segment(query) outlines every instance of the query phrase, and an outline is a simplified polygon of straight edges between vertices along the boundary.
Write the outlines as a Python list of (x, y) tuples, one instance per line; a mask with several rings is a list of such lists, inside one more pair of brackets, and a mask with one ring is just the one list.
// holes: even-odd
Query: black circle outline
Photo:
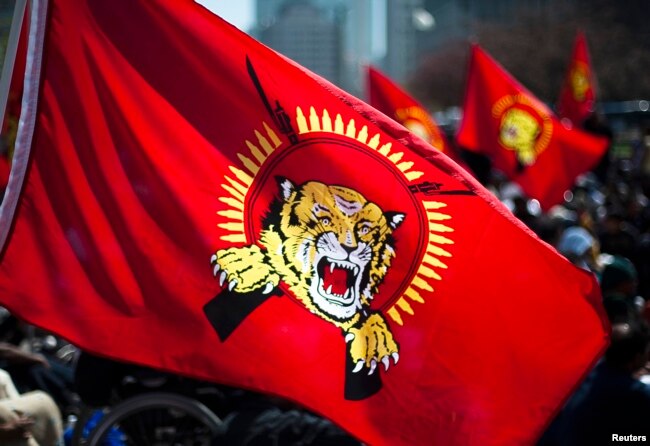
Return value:
[[(304, 139), (296, 144), (280, 150), (281, 146), (271, 153), (259, 169), (245, 197), (244, 210), (246, 216), (252, 215), (252, 203), (256, 202), (257, 197), (261, 191), (260, 184), (266, 184), (271, 171), (285, 158), (297, 150), (318, 143), (326, 143), (345, 146), (377, 160), (389, 171), (406, 190), (412, 201), (412, 208), (416, 210), (420, 231), (420, 236), (417, 245), (417, 254), (414, 258), (420, 260), (411, 262), (406, 276), (411, 280), (403, 280), (394, 293), (389, 297), (378, 307), (383, 311), (389, 309), (403, 295), (407, 288), (411, 286), (413, 279), (421, 265), (428, 242), (428, 237), (422, 237), (423, 232), (428, 234), (427, 218), (425, 218), (426, 212), (421, 201), (416, 199), (415, 195), (409, 190), (408, 183), (394, 163), (373, 149), (358, 141), (351, 139), (341, 139), (329, 137), (316, 136)], [(253, 244), (258, 243), (259, 234), (254, 234), (252, 218), (245, 218), (245, 235)], [(293, 301), (303, 307), (304, 305), (290, 290), (284, 282), (280, 281), (279, 288)]]

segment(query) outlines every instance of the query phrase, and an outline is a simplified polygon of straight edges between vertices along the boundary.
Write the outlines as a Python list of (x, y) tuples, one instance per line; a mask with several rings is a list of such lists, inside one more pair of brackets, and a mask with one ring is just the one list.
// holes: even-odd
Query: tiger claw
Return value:
[(231, 291), (234, 289), (237, 283), (237, 280), (233, 280), (229, 283), (228, 288), (228, 290)]
[(211, 257), (210, 262), (212, 264), (216, 263), (217, 259), (217, 255), (215, 254), (214, 253)]
[(353, 368), (352, 373), (358, 373), (362, 368), (364, 364), (364, 360), (359, 360), (356, 364), (354, 370)]
[(394, 359), (394, 364), (396, 365), (398, 363), (399, 359), (399, 354), (396, 352), (395, 351), (392, 355), (393, 361)]
[(370, 371), (369, 369), (368, 375), (372, 375), (373, 374), (375, 370), (377, 365), (377, 361), (373, 359), (371, 362), (370, 367)]
[(385, 371), (387, 371), (389, 367), (390, 363), (390, 360), (388, 354), (381, 359), (381, 361), (385, 368)]
[(345, 337), (345, 342), (346, 344), (351, 341), (355, 338), (355, 335), (352, 333), (347, 333)]
[(225, 270), (222, 271), (219, 281), (220, 286), (223, 286), (224, 283), (226, 278), (227, 278), (228, 272)]
[(269, 294), (274, 288), (273, 284), (270, 282), (268, 283), (267, 283), (263, 291), (261, 292), (264, 294)]
[(218, 272), (220, 269), (220, 265), (217, 263), (215, 263), (213, 269), (213, 276), (216, 277)]

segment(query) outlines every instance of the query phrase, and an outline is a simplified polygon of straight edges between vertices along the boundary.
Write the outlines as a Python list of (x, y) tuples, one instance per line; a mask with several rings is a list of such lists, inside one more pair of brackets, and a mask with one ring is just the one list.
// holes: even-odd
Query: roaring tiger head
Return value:
[(518, 160), (524, 165), (530, 165), (534, 163), (537, 154), (535, 148), (536, 141), (541, 131), (541, 127), (535, 118), (529, 112), (516, 108), (511, 108), (504, 114), (502, 118), (499, 137), (502, 144), (509, 149), (515, 151)]
[(265, 219), (260, 241), (266, 248), (271, 264), (296, 296), (309, 310), (338, 326), (344, 327), (357, 321), (361, 310), (369, 304), (388, 271), (395, 254), (392, 233), (405, 219), (405, 213), (385, 212), (378, 206), (353, 189), (310, 181), (297, 186), (286, 178), (278, 178), (280, 193)]
[(581, 65), (577, 65), (571, 71), (570, 76), (570, 80), (571, 90), (575, 99), (580, 102), (585, 101), (587, 92), (589, 90), (590, 86), (588, 75), (588, 73), (585, 67)]

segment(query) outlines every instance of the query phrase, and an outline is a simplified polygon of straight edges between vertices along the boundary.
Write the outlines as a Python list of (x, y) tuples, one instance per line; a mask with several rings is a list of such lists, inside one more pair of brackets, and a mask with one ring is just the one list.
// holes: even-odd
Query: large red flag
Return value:
[(14, 165), (18, 175), (12, 176), (1, 212), (0, 301), (21, 318), (58, 333), (83, 348), (99, 354), (286, 397), (324, 415), (370, 445), (476, 445), (531, 444), (603, 350), (608, 339), (596, 280), (541, 242), (469, 175), (395, 121), (267, 48), (189, 0), (35, 1), (25, 95)]
[(458, 143), (461, 147), (488, 155), (491, 159), (494, 167), (519, 184), (529, 197), (537, 199), (545, 210), (563, 201), (565, 191), (571, 188), (577, 176), (591, 169), (603, 155), (608, 145), (608, 140), (573, 129), (566, 128), (543, 102), (538, 99), (517, 81), (502, 67), (477, 45), (473, 45), (469, 69), (462, 121), (456, 136)]
[(595, 77), (593, 73), (586, 38), (583, 32), (579, 32), (576, 37), (570, 63), (560, 94), (557, 107), (559, 117), (568, 119), (575, 126), (580, 126), (589, 115), (594, 112), (595, 92)]
[(398, 122), (442, 152), (458, 162), (458, 157), (435, 121), (421, 104), (385, 75), (372, 66), (368, 66), (368, 72), (367, 83), (369, 104)]

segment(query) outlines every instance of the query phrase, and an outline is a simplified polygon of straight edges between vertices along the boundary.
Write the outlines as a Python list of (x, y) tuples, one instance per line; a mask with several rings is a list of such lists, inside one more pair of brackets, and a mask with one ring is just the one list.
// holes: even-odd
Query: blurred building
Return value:
[(386, 17), (386, 55), (383, 67), (387, 75), (397, 82), (404, 82), (409, 74), (417, 68), (417, 43), (416, 14), (420, 11), (422, 4), (422, 0), (387, 0), (386, 5), (387, 10)]
[(361, 67), (370, 62), (376, 63), (372, 59), (373, 33), (375, 27), (384, 25), (374, 23), (374, 8), (384, 4), (384, 0), (257, 0), (256, 9), (257, 26), (253, 31), (253, 35), (264, 43), (355, 95), (363, 96), (364, 88)]
[[(257, 33), (260, 40), (264, 43), (311, 70), (321, 75), (332, 82), (340, 85), (342, 72), (341, 27), (339, 22), (327, 14), (314, 3), (307, 0), (290, 0), (277, 5), (276, 15), (271, 15), (271, 11), (264, 12), (261, 23), (268, 23), (266, 27), (260, 27)], [(266, 3), (266, 1), (260, 1), (257, 5)]]
[(373, 4), (377, 5), (377, 0), (349, 0), (346, 4), (345, 9), (341, 11), (340, 16), (343, 22), (342, 73), (341, 86), (346, 90), (360, 97), (364, 96), (365, 88), (363, 71), (366, 64), (378, 62), (372, 59), (373, 37), (374, 28), (380, 24), (373, 23)]
[[(257, 26), (253, 33), (259, 40), (354, 94), (362, 96), (365, 92), (363, 67), (370, 63), (378, 66), (397, 82), (404, 83), (417, 67), (423, 38), (437, 38), (438, 34), (431, 34), (437, 25), (433, 15), (428, 12), (426, 0), (257, 0), (256, 9)], [(486, 0), (480, 10), (487, 14), (490, 9)], [(450, 21), (449, 30), (453, 29), (461, 19)], [(449, 10), (455, 11), (454, 0), (445, 2), (453, 5)], [(431, 9), (437, 8), (435, 2), (428, 2)], [(377, 53), (376, 48), (383, 48), (383, 52)], [(462, 11), (457, 9), (459, 17)]]

